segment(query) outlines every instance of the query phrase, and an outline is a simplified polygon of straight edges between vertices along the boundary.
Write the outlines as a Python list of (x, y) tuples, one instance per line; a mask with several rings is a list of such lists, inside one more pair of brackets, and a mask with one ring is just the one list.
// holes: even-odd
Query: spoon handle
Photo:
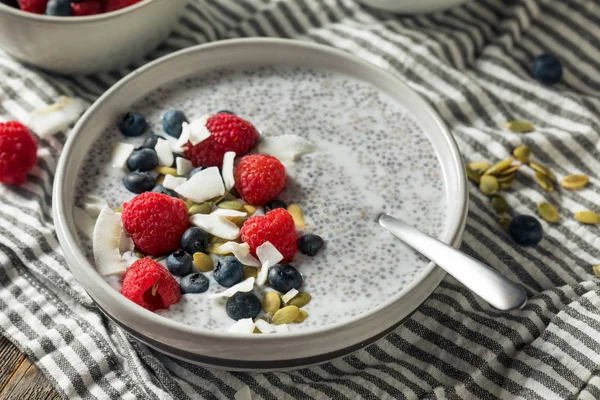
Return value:
[(513, 282), (487, 265), (397, 219), (386, 214), (380, 214), (379, 219), (379, 224), (393, 235), (432, 261), (498, 310), (511, 310), (521, 308), (526, 304), (527, 296), (523, 287)]

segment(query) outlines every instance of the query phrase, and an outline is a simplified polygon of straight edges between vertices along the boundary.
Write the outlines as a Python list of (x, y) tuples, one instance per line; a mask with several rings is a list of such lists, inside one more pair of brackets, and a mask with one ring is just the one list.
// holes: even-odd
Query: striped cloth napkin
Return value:
[[(532, 299), (522, 311), (498, 313), (451, 278), (446, 278), (426, 303), (394, 333), (356, 353), (324, 365), (295, 371), (259, 374), (231, 373), (204, 368), (166, 357), (130, 339), (96, 308), (68, 270), (56, 239), (51, 216), (51, 184), (65, 135), (42, 141), (38, 163), (26, 185), (19, 187), (0, 186), (0, 330), (37, 364), (64, 398), (229, 399), (246, 384), (256, 399), (403, 399), (428, 398), (533, 399), (600, 398), (600, 288), (591, 267), (600, 263), (600, 227), (580, 225), (571, 213), (584, 209), (600, 211), (600, 188), (596, 173), (600, 168), (600, 3), (596, 0), (475, 0), (459, 8), (426, 16), (402, 17), (366, 8), (350, 0), (220, 0), (192, 1), (172, 35), (147, 61), (181, 48), (221, 39), (246, 36), (280, 36), (312, 41), (344, 49), (398, 75), (435, 107), (455, 136), (466, 161), (504, 159), (521, 143), (530, 147), (538, 160), (552, 169), (560, 177), (578, 172), (592, 177), (587, 189), (548, 194), (522, 173), (505, 196), (515, 214), (535, 214), (536, 204), (547, 199), (560, 207), (561, 223), (552, 226), (543, 222), (545, 237), (536, 248), (517, 247), (502, 230), (486, 196), (469, 184), (471, 204), (462, 249), (524, 285)], [(0, 53), (0, 119), (14, 119), (53, 102), (61, 95), (78, 96), (90, 102), (132, 69), (85, 77), (61, 77), (25, 67)], [(543, 52), (552, 52), (563, 62), (564, 81), (550, 88), (540, 84), (530, 77), (531, 58)], [(533, 122), (536, 131), (525, 135), (511, 133), (502, 126), (513, 118)]]

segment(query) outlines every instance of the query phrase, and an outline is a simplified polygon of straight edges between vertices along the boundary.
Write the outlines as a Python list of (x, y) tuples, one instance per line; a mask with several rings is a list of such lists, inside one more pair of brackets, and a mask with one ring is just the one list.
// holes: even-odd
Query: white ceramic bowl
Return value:
[(405, 14), (422, 13), (437, 11), (445, 9), (465, 3), (470, 0), (421, 0), (417, 1), (411, 0), (357, 0), (361, 3), (367, 6), (393, 12)]
[(193, 362), (231, 369), (258, 370), (288, 368), (322, 362), (360, 348), (394, 329), (430, 295), (444, 276), (444, 272), (432, 264), (424, 265), (415, 278), (394, 296), (368, 312), (330, 325), (294, 332), (271, 335), (245, 335), (203, 330), (168, 319), (144, 309), (125, 298), (100, 277), (79, 247), (73, 213), (78, 174), (88, 152), (107, 126), (112, 125), (121, 113), (147, 94), (172, 82), (229, 67), (255, 67), (269, 65), (288, 65), (305, 68), (321, 68), (350, 75), (373, 85), (403, 105), (428, 136), (438, 157), (446, 190), (447, 204), (446, 225), (439, 239), (456, 246), (459, 244), (467, 212), (467, 198), (465, 176), (460, 154), (452, 137), (432, 108), (403, 82), (386, 72), (345, 52), (325, 46), (289, 40), (257, 38), (222, 41), (183, 50), (146, 65), (123, 79), (97, 100), (78, 122), (63, 149), (54, 182), (53, 215), (58, 237), (69, 265), (77, 279), (104, 312), (137, 339), (165, 353)]
[(153, 49), (167, 36), (185, 6), (188, 0), (144, 0), (134, 5), (111, 13), (80, 17), (55, 17), (24, 12), (0, 3), (0, 47), (17, 60), (54, 72), (65, 74), (87, 74), (105, 71), (124, 66), (139, 59), (148, 52)]

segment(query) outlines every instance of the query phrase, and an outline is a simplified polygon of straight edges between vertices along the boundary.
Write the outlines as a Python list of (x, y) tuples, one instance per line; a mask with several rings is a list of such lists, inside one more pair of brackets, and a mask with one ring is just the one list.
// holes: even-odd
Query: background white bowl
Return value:
[(465, 3), (470, 0), (391, 0), (356, 0), (359, 2), (367, 6), (393, 12), (406, 14), (430, 12), (445, 9)]
[(156, 47), (167, 36), (186, 4), (188, 0), (145, 0), (132, 6), (110, 13), (81, 17), (55, 17), (24, 12), (0, 3), (0, 47), (17, 60), (54, 72), (65, 74), (85, 74), (105, 71), (126, 65), (138, 59)]

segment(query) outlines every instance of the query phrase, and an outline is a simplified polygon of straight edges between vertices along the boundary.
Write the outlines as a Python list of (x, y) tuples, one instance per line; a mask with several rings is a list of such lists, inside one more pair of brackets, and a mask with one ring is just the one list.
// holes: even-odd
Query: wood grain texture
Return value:
[(45, 377), (14, 345), (4, 337), (0, 337), (0, 400), (60, 400), (59, 396)]

